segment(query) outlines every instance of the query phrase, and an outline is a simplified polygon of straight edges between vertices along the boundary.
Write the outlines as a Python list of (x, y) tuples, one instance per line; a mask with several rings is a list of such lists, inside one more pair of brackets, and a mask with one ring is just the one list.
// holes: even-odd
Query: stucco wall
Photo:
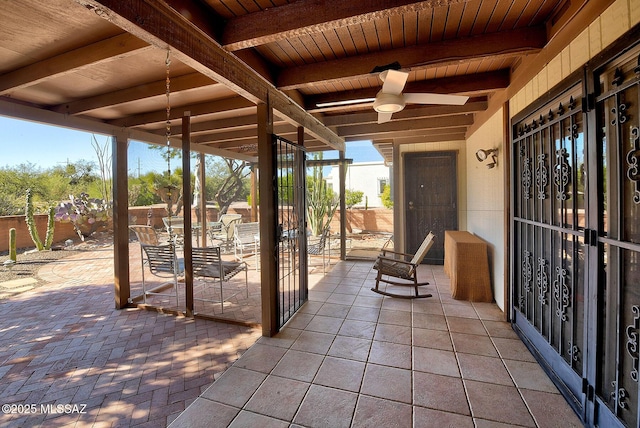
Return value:
[[(485, 123), (472, 135), (468, 138), (466, 155), (467, 159), (467, 230), (487, 241), (489, 245), (490, 261), (490, 268), (494, 298), (499, 307), (504, 310), (504, 302), (506, 290), (506, 281), (504, 277), (504, 256), (505, 250), (504, 241), (505, 237), (504, 233), (506, 226), (504, 216), (505, 203), (504, 198), (504, 140), (504, 125), (503, 114), (500, 110)], [(475, 154), (478, 149), (498, 149), (497, 164), (493, 169), (486, 168), (487, 161), (480, 163), (476, 158)]]

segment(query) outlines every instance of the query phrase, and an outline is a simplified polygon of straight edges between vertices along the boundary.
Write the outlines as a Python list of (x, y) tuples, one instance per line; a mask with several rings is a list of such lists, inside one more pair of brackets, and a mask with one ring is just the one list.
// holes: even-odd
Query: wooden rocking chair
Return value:
[[(434, 236), (431, 231), (426, 237), (414, 255), (404, 253), (396, 252), (383, 248), (374, 265), (373, 268), (378, 271), (375, 287), (370, 290), (386, 296), (410, 299), (431, 297), (431, 294), (419, 294), (418, 286), (428, 285), (428, 282), (417, 282), (417, 268), (420, 264), (433, 244), (434, 240)], [(384, 282), (396, 286), (409, 286), (414, 287), (415, 295), (408, 295), (398, 294), (379, 289), (379, 282)], [(388, 279), (390, 277), (400, 279), (404, 281), (399, 281)], [(407, 257), (412, 257), (410, 261), (406, 261)]]

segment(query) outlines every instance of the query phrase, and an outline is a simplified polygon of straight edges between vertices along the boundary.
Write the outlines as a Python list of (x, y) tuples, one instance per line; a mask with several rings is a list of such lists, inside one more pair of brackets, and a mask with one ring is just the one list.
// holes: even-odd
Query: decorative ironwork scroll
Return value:
[(563, 322), (568, 319), (567, 314), (567, 309), (570, 305), (570, 290), (566, 282), (568, 273), (567, 270), (558, 266), (556, 269), (556, 278), (554, 281), (554, 297), (556, 301), (556, 316), (560, 318)]
[(581, 354), (579, 347), (571, 342), (569, 342), (568, 345), (568, 353), (570, 357), (573, 362), (579, 362), (580, 358), (580, 352)]
[(632, 142), (632, 148), (627, 154), (626, 159), (628, 164), (627, 173), (627, 177), (631, 180), (635, 187), (633, 197), (634, 204), (640, 204), (640, 131), (638, 127), (633, 127), (631, 131)]
[(523, 254), (523, 261), (522, 272), (524, 288), (527, 293), (531, 291), (532, 287), (533, 269), (531, 261), (532, 257), (532, 253), (526, 250), (525, 250)]
[(634, 316), (632, 324), (628, 325), (626, 329), (626, 334), (627, 338), (626, 349), (632, 360), (632, 369), (630, 373), (631, 378), (636, 382), (638, 382), (639, 356), (639, 347), (640, 319), (640, 306), (635, 305), (630, 308)]
[(613, 116), (613, 118), (611, 121), (611, 125), (614, 126), (618, 124), (618, 123), (622, 124), (625, 123), (628, 118), (627, 115), (626, 110), (628, 106), (626, 104), (622, 103), (616, 109), (615, 107), (611, 109), (611, 112)]
[(530, 199), (531, 197), (532, 174), (531, 169), (531, 159), (526, 155), (525, 146), (521, 144), (520, 150), (520, 154), (523, 163), (522, 168), (522, 188), (523, 195), (525, 199)]
[(542, 305), (546, 305), (548, 303), (547, 299), (547, 295), (549, 290), (549, 281), (547, 273), (547, 268), (548, 262), (543, 258), (538, 258), (538, 267), (537, 276), (536, 280), (538, 288), (538, 300)]
[(537, 156), (538, 160), (538, 165), (536, 171), (536, 183), (538, 190), (538, 199), (546, 199), (546, 187), (548, 183), (548, 169), (545, 162), (546, 158), (546, 154), (541, 154)]
[(568, 154), (566, 149), (562, 148), (556, 152), (556, 163), (554, 169), (554, 183), (557, 190), (556, 199), (564, 201), (568, 199), (567, 191), (567, 187), (569, 183), (571, 174), (571, 167), (568, 162)]

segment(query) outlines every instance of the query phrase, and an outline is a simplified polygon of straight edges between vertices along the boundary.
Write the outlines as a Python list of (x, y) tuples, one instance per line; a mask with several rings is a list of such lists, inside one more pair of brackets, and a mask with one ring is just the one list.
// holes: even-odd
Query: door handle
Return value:
[(413, 210), (414, 209), (414, 205), (413, 201), (409, 201), (408, 203), (409, 207), (408, 208), (409, 210)]

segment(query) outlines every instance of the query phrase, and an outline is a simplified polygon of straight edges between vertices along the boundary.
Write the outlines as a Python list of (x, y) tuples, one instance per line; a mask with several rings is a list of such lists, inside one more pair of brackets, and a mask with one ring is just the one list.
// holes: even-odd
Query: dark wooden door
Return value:
[(434, 245), (428, 253), (423, 262), (429, 264), (443, 264), (444, 258), (444, 230), (457, 230), (458, 226), (457, 205), (457, 167), (456, 162), (457, 152), (447, 152), (406, 153), (404, 160), (405, 204), (406, 227), (405, 232), (406, 252), (413, 253), (417, 250), (426, 235), (432, 230), (436, 238)]

